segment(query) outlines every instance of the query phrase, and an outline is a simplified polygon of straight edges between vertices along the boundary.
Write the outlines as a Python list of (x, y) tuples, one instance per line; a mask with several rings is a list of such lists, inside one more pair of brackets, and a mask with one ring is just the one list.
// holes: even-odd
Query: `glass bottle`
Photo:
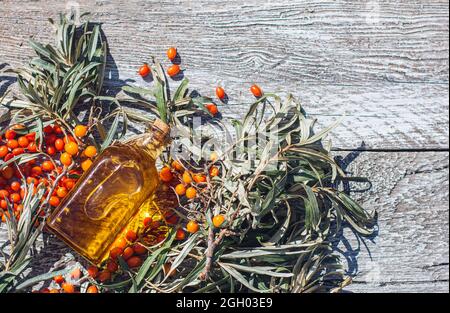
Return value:
[(158, 119), (152, 126), (151, 131), (135, 137), (124, 143), (117, 143), (105, 149), (78, 181), (74, 187), (48, 219), (47, 224), (49, 229), (85, 258), (98, 266), (108, 255), (109, 250), (115, 239), (139, 211), (140, 206), (153, 195), (159, 184), (159, 178), (155, 163), (157, 158), (162, 151), (169, 138), (169, 127)]

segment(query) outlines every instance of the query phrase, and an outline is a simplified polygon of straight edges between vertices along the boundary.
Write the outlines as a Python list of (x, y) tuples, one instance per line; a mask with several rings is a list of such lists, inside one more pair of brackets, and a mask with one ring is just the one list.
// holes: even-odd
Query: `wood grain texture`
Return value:
[(150, 54), (160, 56), (166, 64), (164, 50), (175, 44), (179, 49), (185, 74), (202, 94), (212, 95), (215, 84), (222, 84), (230, 95), (230, 102), (220, 108), (226, 116), (240, 116), (252, 99), (247, 88), (255, 81), (266, 91), (291, 92), (301, 100), (309, 112), (323, 117), (320, 121), (324, 126), (336, 116), (345, 113), (349, 118), (333, 135), (334, 146), (341, 149), (356, 149), (364, 141), (366, 149), (448, 149), (448, 64), (448, 1), (382, 1), (378, 2), (308, 1), (270, 1), (263, 4), (258, 1), (229, 1), (223, 6), (214, 1), (98, 1), (69, 2), (29, 1), (19, 5), (14, 1), (3, 1), (0, 10), (0, 62), (19, 67), (33, 54), (26, 41), (31, 38), (50, 42), (52, 37), (46, 18), (66, 9), (68, 3), (78, 3), (80, 10), (92, 12), (92, 20), (101, 21), (110, 46), (108, 89), (113, 89), (128, 80), (137, 80), (136, 84), (145, 85), (136, 75), (137, 64), (148, 60)]
[[(358, 244), (353, 235), (348, 231), (343, 234), (349, 241), (355, 253), (345, 253), (352, 266), (353, 257), (357, 254), (357, 268), (358, 274), (349, 290), (378, 292), (423, 291), (423, 286), (429, 286), (429, 291), (448, 291), (449, 267), (449, 223), (449, 189), (449, 164), (447, 152), (407, 153), (361, 153), (353, 152), (343, 159), (354, 160), (347, 169), (352, 175), (368, 177), (373, 185), (367, 192), (351, 194), (367, 209), (376, 209), (379, 213), (378, 225), (379, 233), (371, 240), (365, 240), (368, 250), (363, 243)], [(363, 189), (364, 185), (351, 187), (354, 191)], [(435, 284), (436, 289), (431, 288)]]
[[(363, 243), (359, 242), (350, 231), (344, 231), (341, 244), (337, 246), (351, 274), (357, 274), (353, 283), (346, 290), (356, 292), (449, 292), (449, 214), (448, 210), (449, 200), (449, 152), (399, 152), (393, 153), (365, 152), (353, 152), (348, 154), (340, 153), (340, 161), (350, 174), (369, 177), (372, 187), (366, 192), (358, 192), (368, 187), (365, 185), (351, 185), (352, 194), (367, 210), (377, 210), (379, 214), (379, 233), (372, 238), (366, 238)], [(45, 253), (34, 258), (33, 274), (47, 272), (59, 259), (67, 258), (70, 249), (53, 237), (40, 238), (38, 249), (45, 243)], [(0, 245), (5, 241), (5, 226), (0, 227)], [(79, 257), (78, 261), (83, 262)]]
[[(166, 67), (165, 52), (168, 46), (176, 45), (180, 52), (185, 76), (191, 79), (192, 87), (211, 97), (217, 84), (224, 86), (230, 98), (229, 104), (219, 106), (224, 117), (240, 118), (253, 99), (248, 92), (249, 84), (258, 83), (265, 91), (290, 92), (300, 99), (308, 113), (318, 117), (318, 129), (345, 114), (347, 119), (331, 135), (334, 148), (349, 150), (379, 150), (392, 152), (352, 152), (349, 156), (339, 152), (346, 162), (353, 159), (348, 168), (355, 175), (369, 177), (373, 187), (366, 192), (351, 193), (368, 209), (377, 209), (379, 213), (379, 233), (372, 240), (365, 240), (370, 252), (348, 232), (343, 233), (346, 244), (344, 256), (348, 261), (350, 271), (358, 274), (348, 290), (358, 292), (449, 292), (449, 231), (449, 169), (449, 117), (449, 60), (449, 3), (444, 0), (329, 1), (325, 0), (303, 1), (235, 1), (139, 1), (135, 0), (25, 1), (0, 0), (0, 68), (21, 66), (34, 54), (26, 42), (31, 38), (46, 42), (53, 41), (47, 17), (56, 17), (58, 12), (67, 11), (70, 3), (78, 5), (80, 10), (92, 12), (91, 20), (101, 22), (110, 47), (105, 91), (114, 94), (126, 80), (142, 86), (147, 84), (136, 76), (136, 68), (151, 55), (159, 56)], [(46, 244), (45, 254), (34, 259), (33, 273), (44, 273), (70, 250), (52, 238), (41, 239), (40, 245)], [(0, 73), (0, 92), (15, 81)], [(5, 240), (3, 225), (0, 231), (0, 243)], [(393, 152), (399, 150), (423, 152)]]

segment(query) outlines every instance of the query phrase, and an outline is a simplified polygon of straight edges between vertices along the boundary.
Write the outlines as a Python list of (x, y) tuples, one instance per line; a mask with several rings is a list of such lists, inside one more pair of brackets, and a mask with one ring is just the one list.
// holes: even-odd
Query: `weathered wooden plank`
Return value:
[(449, 271), (449, 167), (448, 152), (406, 153), (363, 153), (359, 154), (354, 152), (346, 158), (350, 160), (356, 157), (348, 169), (354, 175), (368, 177), (372, 184), (372, 189), (359, 195), (353, 194), (366, 209), (376, 209), (379, 213), (379, 233), (371, 240), (365, 240), (368, 252), (363, 243), (359, 246), (351, 233), (346, 231), (343, 237), (348, 238), (354, 252), (346, 254), (351, 266), (356, 259), (359, 273), (349, 290), (365, 292), (386, 292), (401, 291), (405, 292), (424, 291), (448, 291)]
[[(338, 1), (271, 1), (262, 3), (256, 0), (246, 1), (227, 1), (226, 5), (212, 1), (92, 1), (67, 1), (77, 5), (82, 11), (94, 12), (95, 19), (104, 22), (104, 30), (109, 37), (113, 54), (123, 65), (134, 66), (137, 60), (145, 58), (151, 53), (164, 51), (169, 45), (176, 44), (186, 57), (186, 66), (202, 68), (207, 72), (220, 72), (222, 77), (233, 78), (245, 77), (257, 81), (271, 81), (276, 77), (277, 81), (325, 82), (338, 84), (363, 81), (438, 82), (448, 82), (448, 1), (383, 1), (372, 2)], [(19, 5), (14, 1), (2, 1), (0, 36), (2, 40), (2, 54), (18, 62), (27, 52), (23, 49), (13, 49), (30, 36), (42, 39), (50, 36), (41, 30), (46, 30), (45, 19), (66, 8), (66, 2), (42, 1), (27, 1)]]
[[(351, 164), (345, 169), (355, 175), (368, 177), (373, 187), (363, 194), (357, 191), (366, 188), (366, 185), (351, 185), (352, 195), (368, 210), (376, 209), (379, 213), (379, 233), (371, 239), (364, 239), (369, 251), (363, 243), (359, 245), (351, 231), (344, 231), (343, 243), (337, 247), (343, 252), (343, 260), (347, 260), (350, 273), (357, 274), (352, 285), (347, 290), (357, 292), (448, 292), (449, 268), (448, 260), (449, 256), (449, 159), (449, 152), (423, 152), (419, 153), (405, 152), (388, 153), (372, 152), (355, 152), (348, 154), (340, 152), (342, 164)], [(51, 266), (69, 251), (62, 243), (53, 238), (44, 239), (46, 245), (45, 254), (36, 256), (33, 272), (38, 273), (49, 270)], [(0, 229), (0, 245), (5, 239), (5, 229), (3, 225)]]
[[(251, 83), (257, 82), (267, 91), (289, 91), (301, 99), (308, 111), (321, 116), (320, 122), (324, 125), (339, 115), (346, 114), (349, 118), (332, 136), (335, 146), (341, 149), (358, 149), (364, 140), (366, 149), (448, 149), (448, 4), (444, 1), (406, 1), (380, 2), (378, 11), (365, 3), (314, 1), (303, 2), (281, 1), (266, 3), (230, 1), (225, 8), (212, 1), (195, 2), (187, 1), (155, 3), (142, 2), (100, 1), (94, 2), (80, 1), (80, 10), (93, 12), (93, 19), (104, 22), (103, 29), (108, 37), (112, 56), (109, 60), (110, 78), (106, 83), (109, 87), (121, 85), (127, 79), (137, 79), (136, 68), (151, 53), (164, 59), (164, 51), (170, 45), (178, 45), (185, 73), (200, 92), (211, 95), (216, 84), (223, 84), (230, 96), (229, 104), (221, 108), (225, 116), (239, 117), (252, 99), (247, 89)], [(0, 22), (0, 61), (17, 67), (29, 58), (32, 50), (24, 43), (31, 36), (44, 41), (51, 39), (46, 18), (64, 10), (66, 4), (44, 1), (32, 2), (18, 6), (15, 2), (3, 1)], [(377, 23), (370, 22), (374, 12)], [(1, 86), (9, 84), (7, 79)]]
[[(295, 97), (301, 102), (308, 114), (317, 118), (317, 129), (324, 128), (343, 117), (341, 124), (330, 134), (334, 149), (387, 149), (448, 149), (449, 143), (448, 133), (449, 129), (448, 86), (429, 84), (380, 84), (357, 86), (316, 85), (298, 85), (294, 83), (286, 84), (281, 88), (274, 83), (269, 83), (264, 86), (265, 91), (275, 91), (284, 95), (286, 90), (292, 90)], [(244, 115), (254, 98), (247, 92), (251, 82), (224, 81), (223, 86), (230, 91), (230, 101), (226, 104), (220, 104), (219, 109), (222, 113), (224, 121), (233, 118), (240, 118)], [(194, 71), (189, 71), (188, 76), (192, 81), (191, 87), (206, 95), (214, 97), (214, 85), (206, 81)], [(147, 83), (135, 77), (135, 74), (129, 73), (130, 77), (137, 79), (135, 85), (145, 87)], [(177, 86), (179, 82), (173, 82), (171, 86)], [(114, 81), (106, 81), (110, 86)]]

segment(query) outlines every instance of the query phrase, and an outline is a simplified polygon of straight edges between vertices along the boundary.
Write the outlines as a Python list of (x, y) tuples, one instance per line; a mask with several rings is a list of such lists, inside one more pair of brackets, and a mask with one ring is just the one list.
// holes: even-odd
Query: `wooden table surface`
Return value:
[[(166, 48), (173, 45), (178, 47), (187, 76), (195, 89), (212, 96), (216, 84), (221, 83), (229, 93), (230, 103), (219, 107), (225, 118), (241, 116), (252, 99), (248, 92), (249, 85), (256, 81), (265, 91), (290, 92), (300, 99), (307, 111), (318, 118), (318, 129), (345, 114), (345, 120), (332, 134), (334, 153), (348, 163), (347, 171), (370, 179), (373, 188), (366, 192), (353, 194), (366, 209), (379, 211), (379, 234), (364, 243), (356, 242), (350, 232), (344, 234), (345, 254), (351, 271), (358, 273), (348, 290), (356, 292), (449, 292), (449, 286), (449, 52), (449, 2), (444, 0), (333, 1), (329, 0), (303, 1), (280, 0), (274, 1), (134, 1), (90, 0), (74, 1), (20, 1), (0, 0), (0, 68), (21, 66), (34, 54), (26, 42), (30, 38), (47, 42), (53, 38), (47, 19), (74, 6), (92, 13), (91, 21), (101, 21), (110, 46), (108, 87), (114, 88), (130, 78), (144, 85), (136, 76), (136, 67), (152, 54), (163, 59)], [(56, 243), (49, 260), (57, 259), (65, 249)], [(15, 80), (1, 75), (0, 86), (2, 91)]]

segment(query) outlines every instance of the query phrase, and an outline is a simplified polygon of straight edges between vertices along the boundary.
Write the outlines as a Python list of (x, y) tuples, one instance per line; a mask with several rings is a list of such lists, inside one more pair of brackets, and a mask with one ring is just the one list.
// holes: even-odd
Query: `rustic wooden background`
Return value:
[[(332, 1), (328, 0), (302, 1), (281, 0), (271, 1), (250, 0), (242, 1), (110, 1), (106, 0), (58, 1), (0, 1), (0, 68), (15, 67), (25, 63), (33, 53), (27, 44), (29, 38), (50, 42), (52, 37), (47, 19), (67, 10), (71, 6), (92, 13), (92, 20), (101, 21), (110, 46), (108, 87), (114, 88), (130, 78), (144, 85), (136, 76), (136, 68), (151, 55), (163, 57), (168, 46), (178, 46), (184, 68), (194, 87), (203, 93), (213, 95), (213, 87), (219, 83), (225, 86), (231, 101), (220, 108), (226, 118), (240, 116), (252, 99), (248, 92), (249, 85), (255, 81), (267, 91), (291, 92), (300, 99), (309, 113), (318, 117), (320, 127), (345, 114), (347, 119), (332, 134), (335, 153), (348, 165), (347, 170), (355, 175), (368, 177), (373, 184), (370, 190), (353, 194), (368, 210), (379, 210), (379, 235), (359, 244), (350, 233), (345, 233), (344, 250), (352, 272), (359, 272), (348, 290), (356, 292), (449, 292), (449, 84), (449, 3), (445, 0)], [(61, 245), (54, 243), (54, 252), (38, 265), (43, 267), (58, 259), (65, 250)], [(3, 76), (0, 82), (1, 90), (15, 82), (12, 78)]]

